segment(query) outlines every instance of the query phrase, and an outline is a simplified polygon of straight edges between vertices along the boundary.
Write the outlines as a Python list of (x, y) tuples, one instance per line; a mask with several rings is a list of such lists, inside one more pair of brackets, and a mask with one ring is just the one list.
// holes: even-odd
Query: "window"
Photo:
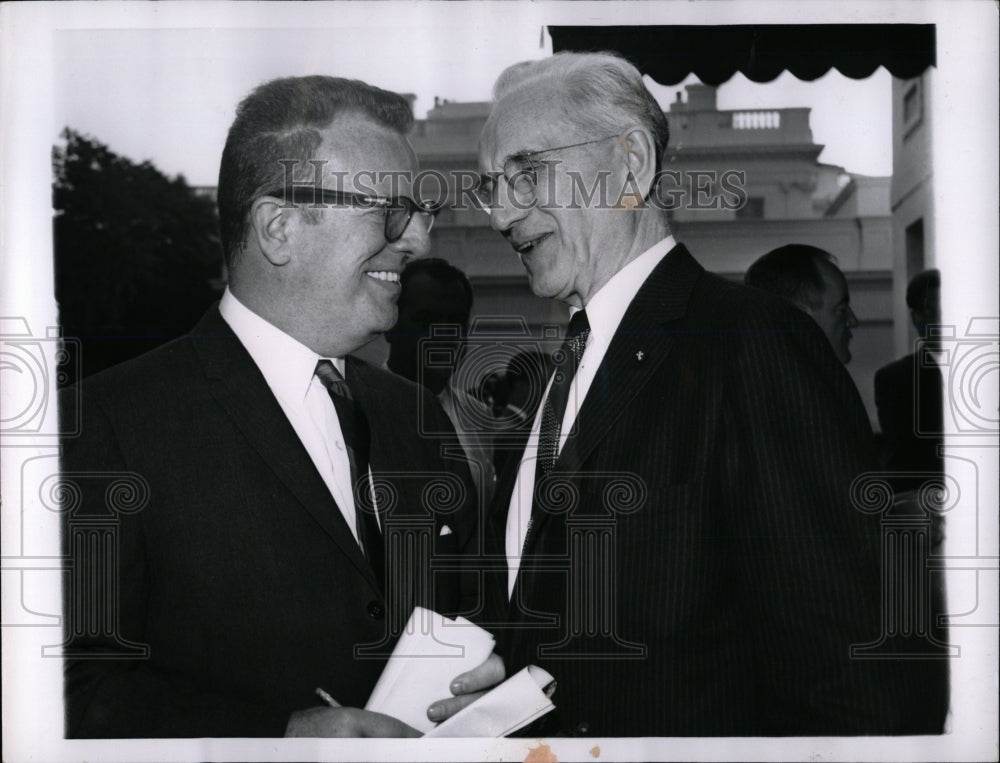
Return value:
[(907, 85), (903, 95), (903, 121), (904, 139), (908, 137), (912, 132), (920, 123), (922, 119), (922, 90), (920, 78), (912, 81)]
[(925, 269), (924, 236), (924, 228), (922, 218), (907, 226), (904, 233), (905, 237), (906, 275), (907, 281), (918, 273)]

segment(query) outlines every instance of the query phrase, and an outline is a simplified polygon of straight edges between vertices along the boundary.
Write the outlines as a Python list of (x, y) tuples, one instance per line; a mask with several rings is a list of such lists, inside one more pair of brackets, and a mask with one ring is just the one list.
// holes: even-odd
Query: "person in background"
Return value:
[(550, 355), (539, 348), (528, 348), (518, 351), (508, 362), (503, 376), (507, 393), (504, 406), (496, 413), (500, 429), (495, 442), (495, 461), (498, 478), (502, 475), (512, 461), (519, 461), (536, 415), (549, 377), (553, 369)]
[(506, 367), (499, 370), (495, 370), (487, 374), (481, 385), (481, 398), (495, 417), (501, 417), (507, 406), (507, 402), (509, 394), (509, 384), (506, 374)]
[(472, 286), (464, 273), (443, 259), (428, 258), (411, 261), (401, 273), (398, 319), (386, 336), (390, 349), (387, 366), (391, 371), (428, 389), (437, 397), (452, 423), (469, 462), (473, 477), (484, 505), (491, 499), (495, 481), (491, 424), (492, 415), (488, 407), (461, 387), (456, 374), (465, 353), (467, 334), (473, 302)]
[(936, 348), (928, 336), (928, 327), (940, 324), (940, 271), (933, 269), (921, 272), (911, 279), (906, 292), (906, 301), (912, 323), (920, 338), (923, 351), (910, 354), (879, 369), (874, 376), (874, 389), (879, 421), (886, 454), (886, 468), (892, 471), (912, 471), (935, 475), (943, 473), (943, 457), (940, 451), (943, 443), (943, 376), (932, 353)]
[(850, 296), (846, 278), (836, 264), (835, 258), (823, 249), (803, 244), (790, 244), (775, 249), (757, 259), (746, 272), (744, 279), (746, 285), (770, 292), (788, 301), (813, 318), (828, 339), (839, 360), (845, 364), (851, 360), (850, 343), (852, 336), (851, 330), (859, 324), (850, 304)]
[(546, 383), (553, 369), (551, 357), (541, 349), (526, 349), (518, 352), (508, 363), (506, 370), (509, 390), (507, 404), (510, 413), (515, 416), (520, 426), (530, 424), (540, 405)]
[[(940, 290), (940, 271), (933, 269), (916, 274), (908, 284), (906, 295), (911, 321), (919, 336), (919, 346), (916, 351), (879, 369), (874, 376), (874, 388), (887, 482), (894, 488), (894, 516), (911, 515), (915, 522), (930, 522), (929, 544), (925, 552), (909, 555), (916, 564), (908, 581), (911, 590), (917, 592), (930, 591), (930, 605), (902, 616), (916, 620), (915, 635), (930, 637), (941, 653), (938, 660), (928, 660), (924, 688), (929, 713), (934, 715), (946, 711), (949, 677), (946, 656), (948, 639), (946, 595), (942, 571), (929, 568), (925, 555), (942, 555), (947, 520), (935, 503), (937, 491), (929, 488), (944, 485), (943, 429), (943, 380), (936, 356), (941, 346), (929, 329), (941, 323)], [(926, 655), (928, 649), (923, 639), (914, 637), (909, 645), (904, 641), (902, 645)], [(940, 710), (934, 708), (935, 699), (941, 706)]]

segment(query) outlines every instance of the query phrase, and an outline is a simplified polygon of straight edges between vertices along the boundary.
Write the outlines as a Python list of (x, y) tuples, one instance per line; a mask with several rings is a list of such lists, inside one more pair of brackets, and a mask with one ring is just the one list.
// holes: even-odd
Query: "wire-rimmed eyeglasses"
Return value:
[(620, 137), (616, 134), (588, 141), (513, 154), (505, 160), (502, 172), (482, 173), (479, 178), (479, 183), (473, 192), (482, 209), (489, 214), (498, 201), (498, 180), (502, 176), (509, 187), (512, 201), (521, 208), (527, 208), (536, 200), (539, 181), (538, 169), (548, 163), (536, 161), (541, 155), (556, 151), (585, 146)]

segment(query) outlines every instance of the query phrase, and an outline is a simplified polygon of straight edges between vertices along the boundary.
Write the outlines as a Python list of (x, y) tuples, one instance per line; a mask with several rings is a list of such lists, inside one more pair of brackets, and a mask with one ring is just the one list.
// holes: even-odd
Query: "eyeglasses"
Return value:
[(522, 208), (529, 206), (536, 200), (539, 181), (539, 168), (547, 166), (546, 162), (537, 163), (534, 159), (546, 153), (595, 144), (613, 138), (620, 138), (619, 134), (605, 137), (583, 142), (515, 154), (507, 158), (504, 164), (502, 173), (488, 173), (480, 175), (479, 184), (474, 190), (474, 195), (484, 211), (490, 214), (498, 199), (497, 189), (498, 185), (497, 180), (502, 176), (512, 192), (511, 200)]
[(284, 200), (286, 206), (290, 206), (292, 202), (300, 204), (309, 204), (316, 208), (320, 208), (326, 205), (335, 206), (347, 206), (364, 209), (379, 208), (385, 210), (384, 233), (387, 242), (395, 242), (402, 237), (412, 218), (416, 215), (424, 223), (426, 232), (430, 233), (436, 215), (440, 212), (441, 206), (429, 201), (417, 202), (405, 196), (399, 196), (391, 198), (339, 191), (311, 185), (296, 185), (263, 194)]

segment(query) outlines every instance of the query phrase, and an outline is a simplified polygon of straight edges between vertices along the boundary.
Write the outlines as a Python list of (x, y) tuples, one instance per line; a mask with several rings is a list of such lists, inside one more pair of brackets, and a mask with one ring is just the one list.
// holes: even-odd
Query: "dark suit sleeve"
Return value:
[[(70, 578), (64, 586), (65, 676), (65, 736), (69, 738), (244, 736), (283, 736), (288, 714), (229, 694), (213, 693), (183, 677), (155, 669), (144, 649), (150, 573), (143, 534), (143, 508), (133, 512), (116, 511), (106, 489), (117, 475), (137, 479), (118, 444), (111, 419), (101, 409), (97, 396), (89, 392), (83, 400), (81, 436), (62, 442), (62, 474), (70, 497), (62, 532), (63, 549), (71, 567)], [(91, 543), (101, 537), (104, 543)]]
[(874, 374), (874, 393), (880, 428), (884, 435), (891, 426), (893, 397), (890, 392), (890, 387), (887, 368), (881, 368)]
[(898, 372), (901, 368), (895, 364), (878, 370), (874, 378), (874, 391), (880, 429), (888, 449), (889, 464), (895, 464), (901, 456), (901, 449), (913, 427), (913, 395), (907, 378)]
[(901, 708), (907, 688), (905, 667), (891, 661), (851, 659), (850, 647), (876, 640), (880, 633), (880, 593), (881, 567), (879, 518), (853, 508), (849, 490), (855, 477), (875, 467), (873, 437), (862, 404), (846, 372), (813, 331), (769, 328), (748, 332), (728, 387), (735, 391), (727, 427), (734, 435), (727, 444), (726, 462), (733, 484), (744, 486), (734, 522), (732, 541), (738, 555), (749, 633), (760, 662), (758, 671), (763, 733), (804, 735), (907, 733)]

